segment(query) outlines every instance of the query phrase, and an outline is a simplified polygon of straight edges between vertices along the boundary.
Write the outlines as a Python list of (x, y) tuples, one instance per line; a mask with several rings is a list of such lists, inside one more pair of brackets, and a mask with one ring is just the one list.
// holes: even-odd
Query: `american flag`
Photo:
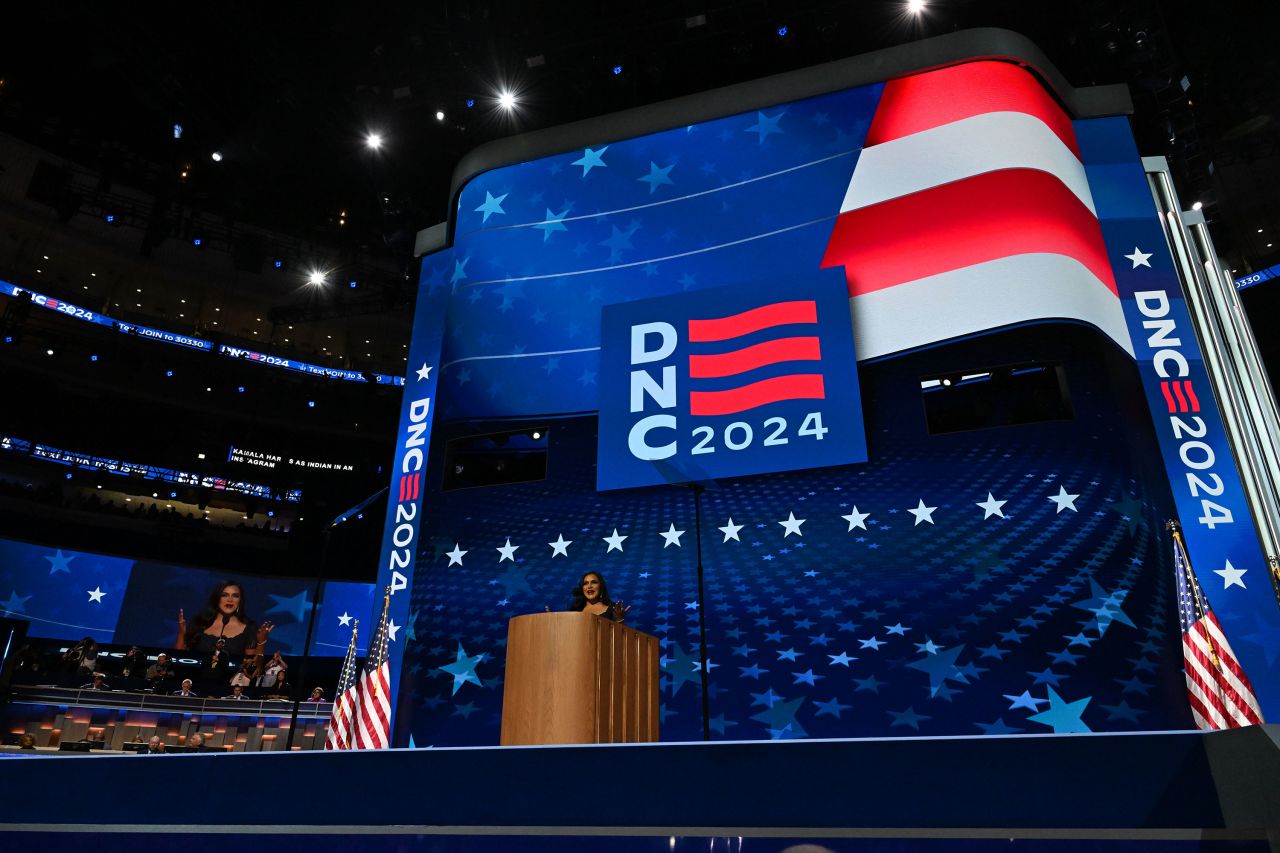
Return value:
[(353, 726), (354, 734), (352, 748), (361, 749), (379, 749), (389, 747), (391, 711), (389, 692), (388, 627), (388, 615), (390, 591), (388, 587), (384, 593), (384, 603), (379, 620), (357, 688)]
[(1052, 317), (1072, 317), (1090, 322), (1132, 355), (1132, 346), (1074, 129), (1069, 118), (1030, 71), (1005, 62), (983, 60), (887, 82), (847, 190), (821, 266), (846, 268), (858, 358), (864, 360), (990, 329)]
[(1181, 530), (1176, 521), (1168, 523), (1174, 539), (1174, 558), (1179, 612), (1182, 634), (1185, 677), (1193, 718), (1201, 730), (1233, 728), (1262, 723), (1261, 713), (1251, 683), (1238, 662), (1197, 580), (1186, 553)]
[(325, 749), (350, 749), (352, 745), (352, 729), (357, 699), (356, 658), (357, 638), (359, 621), (355, 620), (348, 648), (341, 671), (328, 728)]

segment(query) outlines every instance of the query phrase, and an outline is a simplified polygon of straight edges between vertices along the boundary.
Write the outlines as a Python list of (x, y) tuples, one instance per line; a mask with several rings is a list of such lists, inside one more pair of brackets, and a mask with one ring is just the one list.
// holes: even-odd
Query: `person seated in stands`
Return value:
[(82, 685), (80, 689), (104, 690), (111, 690), (110, 686), (106, 683), (104, 674), (100, 672), (94, 672), (92, 682)]
[(121, 675), (127, 678), (132, 677), (139, 677), (144, 675), (146, 670), (145, 655), (138, 645), (133, 645), (122, 659), (120, 669)]
[(573, 599), (570, 610), (588, 613), (613, 621), (622, 622), (631, 608), (620, 602), (614, 602), (610, 598), (604, 578), (598, 572), (590, 571), (583, 575), (578, 585), (573, 590)]
[(34, 734), (29, 733), (25, 733), (20, 736), (18, 745), (21, 750), (36, 750), (36, 740)]
[(187, 739), (187, 746), (199, 750), (203, 750), (205, 746), (205, 737), (203, 733), (199, 732), (195, 732)]
[(165, 754), (165, 742), (158, 736), (152, 736), (149, 740), (146, 749), (140, 754)]
[(324, 701), (324, 691), (322, 687), (315, 687), (306, 701), (309, 702), (319, 703)]
[(226, 639), (220, 638), (216, 641), (213, 652), (204, 660), (202, 676), (211, 680), (220, 680), (228, 665), (228, 655), (226, 651)]
[(198, 694), (197, 694), (191, 690), (193, 683), (190, 678), (187, 678), (182, 681), (180, 690), (174, 691), (172, 695), (185, 698), (198, 698)]
[(278, 649), (264, 668), (258, 685), (263, 688), (276, 688), (278, 684), (283, 684), (283, 674), (288, 667)]
[(146, 679), (154, 686), (158, 686), (164, 681), (173, 677), (173, 673), (168, 655), (164, 653), (160, 653), (157, 658), (157, 662), (149, 667), (146, 672)]
[(250, 698), (243, 694), (243, 686), (237, 685), (232, 686), (232, 693), (222, 698), (230, 700), (244, 700)]
[(227, 655), (263, 654), (268, 636), (274, 626), (269, 620), (259, 626), (246, 615), (243, 589), (237, 582), (225, 581), (213, 589), (204, 608), (188, 627), (183, 610), (179, 610), (176, 649), (192, 650), (208, 654), (215, 650), (219, 639), (224, 640), (223, 649)]
[(231, 678), (229, 683), (234, 687), (238, 686), (243, 689), (251, 685), (253, 680), (252, 676), (253, 658), (247, 658)]

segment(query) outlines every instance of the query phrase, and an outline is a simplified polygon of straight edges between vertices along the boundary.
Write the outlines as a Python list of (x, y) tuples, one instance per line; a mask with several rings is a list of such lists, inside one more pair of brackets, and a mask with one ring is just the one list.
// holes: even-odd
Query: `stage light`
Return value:
[(535, 440), (539, 440), (541, 437), (541, 433), (538, 431), (534, 431), (531, 435), (531, 437)]
[(512, 93), (507, 91), (499, 92), (498, 100), (499, 106), (508, 111), (513, 110), (517, 102), (515, 95)]
[(615, 65), (612, 69), (612, 74), (615, 76), (620, 76), (623, 70), (623, 66), (619, 65)]
[(466, 100), (465, 104), (467, 108), (473, 108), (475, 105), (475, 98), (470, 98)]
[(172, 378), (174, 374), (175, 373), (171, 370), (167, 370), (169, 371), (166, 371), (166, 377)]
[(786, 37), (789, 31), (787, 26), (784, 25), (777, 28), (776, 32), (779, 37)]
[(203, 452), (197, 454), (197, 458), (201, 460), (205, 460), (206, 456)]
[(1192, 206), (1193, 211), (1198, 211), (1202, 209), (1203, 203), (1197, 200)]
[(183, 131), (183, 125), (175, 123), (173, 126), (173, 139), (180, 139), (182, 135)]
[(105, 221), (110, 224), (114, 223), (116, 218), (114, 214), (106, 214)]
[(442, 122), (445, 120), (445, 113), (441, 110), (437, 110), (435, 114), (436, 120)]
[(349, 288), (354, 289), (358, 287), (358, 282), (354, 280), (350, 280), (348, 284)]
[(907, 5), (907, 10), (910, 14), (917, 15), (921, 14), (924, 11), (926, 4), (925, 0), (908, 0)]
[(90, 361), (96, 363), (99, 359), (98, 355), (94, 354), (93, 353), (90, 357)]
[(196, 237), (198, 238), (194, 238), (192, 242), (195, 247), (202, 247), (202, 238)]
[(46, 351), (46, 355), (49, 356), (53, 356), (56, 352), (52, 349), (47, 349)]
[(11, 336), (6, 336), (5, 339), (5, 344), (9, 344), (13, 342), (13, 337)]
[(307, 405), (309, 409), (310, 408), (315, 408), (315, 401), (308, 401)]
[(177, 492), (170, 492), (170, 498), (177, 498)]
[(72, 475), (71, 473), (67, 473), (65, 476), (65, 478), (69, 480), (72, 479)]
[(237, 390), (239, 394), (240, 393), (244, 393), (245, 391), (245, 387), (243, 386), (238, 386)]
[(325, 282), (325, 274), (319, 271), (313, 271), (309, 274), (308, 281), (309, 284), (315, 286), (322, 286)]
[(211, 159), (215, 162), (222, 162), (223, 156), (220, 152), (214, 151), (211, 155)]
[(275, 260), (273, 264), (275, 269), (283, 269), (283, 261), (279, 260)]
[(380, 134), (375, 133), (371, 133), (366, 136), (365, 142), (368, 148), (375, 151), (381, 147), (383, 140)]

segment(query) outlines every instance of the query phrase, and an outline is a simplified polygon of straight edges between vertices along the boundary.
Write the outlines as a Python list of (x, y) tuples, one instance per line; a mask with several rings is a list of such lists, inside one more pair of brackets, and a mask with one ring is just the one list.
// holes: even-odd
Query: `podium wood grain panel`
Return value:
[(618, 623), (577, 612), (529, 614), (510, 619), (501, 732), (501, 745), (654, 742), (658, 740), (658, 639)]

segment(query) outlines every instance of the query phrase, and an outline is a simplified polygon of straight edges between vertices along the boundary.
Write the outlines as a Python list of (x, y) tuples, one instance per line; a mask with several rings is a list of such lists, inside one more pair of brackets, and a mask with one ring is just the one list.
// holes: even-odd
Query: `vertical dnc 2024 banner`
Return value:
[(867, 454), (847, 290), (843, 274), (814, 273), (795, 280), (710, 289), (604, 306), (601, 319), (601, 381), (597, 487), (601, 490), (684, 482), (864, 462)]

